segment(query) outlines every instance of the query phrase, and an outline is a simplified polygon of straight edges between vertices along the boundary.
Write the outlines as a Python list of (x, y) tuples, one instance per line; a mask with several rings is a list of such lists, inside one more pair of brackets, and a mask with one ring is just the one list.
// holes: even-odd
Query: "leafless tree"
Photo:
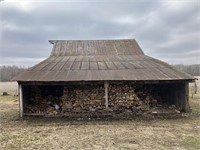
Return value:
[(178, 70), (183, 71), (190, 74), (194, 76), (199, 76), (200, 74), (200, 64), (186, 65), (178, 64), (180, 65), (174, 65)]

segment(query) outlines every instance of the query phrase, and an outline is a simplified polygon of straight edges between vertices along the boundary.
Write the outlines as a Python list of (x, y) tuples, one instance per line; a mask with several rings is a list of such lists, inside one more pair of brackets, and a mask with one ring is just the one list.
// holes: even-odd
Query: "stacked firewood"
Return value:
[(137, 85), (121, 84), (117, 85), (117, 84), (109, 85), (108, 90), (108, 102), (109, 106), (107, 109), (105, 106), (105, 90), (103, 85), (93, 85), (71, 86), (63, 86), (63, 93), (61, 96), (53, 95), (48, 95), (44, 96), (41, 89), (38, 87), (33, 87), (31, 91), (32, 95), (30, 95), (29, 103), (25, 106), (25, 113), (30, 114), (41, 114), (49, 116), (55, 116), (78, 117), (103, 117), (110, 116), (114, 117), (139, 115), (142, 114), (148, 114), (155, 113), (156, 108), (160, 107), (161, 98), (155, 94), (154, 88), (149, 88), (144, 85)]
[(90, 86), (72, 87), (64, 86), (63, 92), (63, 96), (61, 98), (61, 102), (62, 102), (61, 106), (62, 110), (62, 114), (69, 116), (74, 115), (79, 115), (81, 112), (82, 114), (87, 113), (92, 111), (94, 112), (98, 110), (103, 108), (104, 102), (103, 98), (104, 96), (104, 90), (103, 86)]
[(36, 86), (32, 86), (30, 93), (30, 95), (28, 99), (26, 100), (28, 100), (28, 104), (25, 105), (25, 108), (24, 113), (29, 113), (27, 114), (35, 113), (39, 114), (44, 112), (45, 110), (44, 111), (45, 107), (44, 109), (43, 104), (46, 105), (46, 101), (44, 100), (45, 101), (40, 101), (42, 98), (41, 90)]
[(139, 90), (137, 94), (135, 85), (111, 85), (109, 88), (109, 102), (110, 106), (116, 113), (120, 113), (125, 111), (130, 110), (135, 113), (139, 113), (146, 112), (150, 111), (150, 103), (155, 102), (156, 105), (157, 101), (158, 100), (153, 99), (149, 93), (145, 95), (144, 93), (142, 96), (143, 97), (138, 97), (138, 93), (140, 93), (140, 91)]

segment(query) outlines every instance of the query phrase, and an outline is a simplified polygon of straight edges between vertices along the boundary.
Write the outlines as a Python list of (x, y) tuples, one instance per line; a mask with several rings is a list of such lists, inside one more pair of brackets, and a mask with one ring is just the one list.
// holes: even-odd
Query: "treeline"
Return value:
[[(17, 75), (21, 73), (26, 70), (26, 68), (15, 66), (0, 66), (0, 82), (4, 82), (11, 81), (12, 78)], [(200, 64), (190, 65), (183, 65), (179, 64), (181, 65), (174, 65), (178, 70), (186, 72), (194, 76), (200, 76)]]
[(11, 81), (12, 78), (17, 75), (21, 73), (27, 69), (21, 67), (15, 66), (0, 66), (0, 82), (4, 82)]
[(200, 76), (200, 64), (186, 65), (178, 64), (180, 65), (174, 65), (178, 70), (183, 71), (190, 74), (194, 76)]

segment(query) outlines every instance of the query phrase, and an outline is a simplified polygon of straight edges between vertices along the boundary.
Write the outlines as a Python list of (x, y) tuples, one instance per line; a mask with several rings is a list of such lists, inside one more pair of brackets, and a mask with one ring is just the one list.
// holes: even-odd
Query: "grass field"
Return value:
[(13, 95), (17, 95), (18, 93), (18, 86), (17, 82), (0, 82), (0, 94), (2, 95), (3, 92), (7, 92), (9, 94)]
[(146, 120), (142, 119), (130, 120), (91, 121), (70, 121), (63, 118), (31, 118), (23, 119), (19, 118), (18, 105), (18, 97), (10, 95), (8, 96), (0, 96), (0, 145), (0, 149), (5, 150), (15, 150), (17, 149), (22, 150), (33, 149), (50, 150), (48, 149), (63, 150), (69, 149), (74, 150), (84, 149), (91, 150), (97, 149), (98, 150), (141, 150), (147, 150), (151, 149), (158, 150), (196, 150), (200, 149), (200, 101), (200, 93), (194, 94), (193, 99), (190, 99), (190, 104), (194, 112), (187, 114), (183, 114), (182, 117), (171, 119), (156, 119)]

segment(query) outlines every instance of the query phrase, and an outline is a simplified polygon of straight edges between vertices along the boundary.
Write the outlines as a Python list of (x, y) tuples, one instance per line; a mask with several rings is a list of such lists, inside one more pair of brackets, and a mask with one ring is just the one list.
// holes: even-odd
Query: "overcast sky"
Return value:
[(92, 0), (70, 0), (31, 0), (5, 0), (0, 3), (0, 35), (0, 65), (17, 65), (25, 67), (34, 65), (49, 56), (53, 45), (49, 43), (48, 40), (53, 39), (64, 39), (68, 40), (79, 39), (121, 39), (126, 38), (136, 39), (145, 54), (149, 55), (167, 62), (171, 64), (200, 64), (200, 0), (161, 0), (157, 1), (147, 0)]

